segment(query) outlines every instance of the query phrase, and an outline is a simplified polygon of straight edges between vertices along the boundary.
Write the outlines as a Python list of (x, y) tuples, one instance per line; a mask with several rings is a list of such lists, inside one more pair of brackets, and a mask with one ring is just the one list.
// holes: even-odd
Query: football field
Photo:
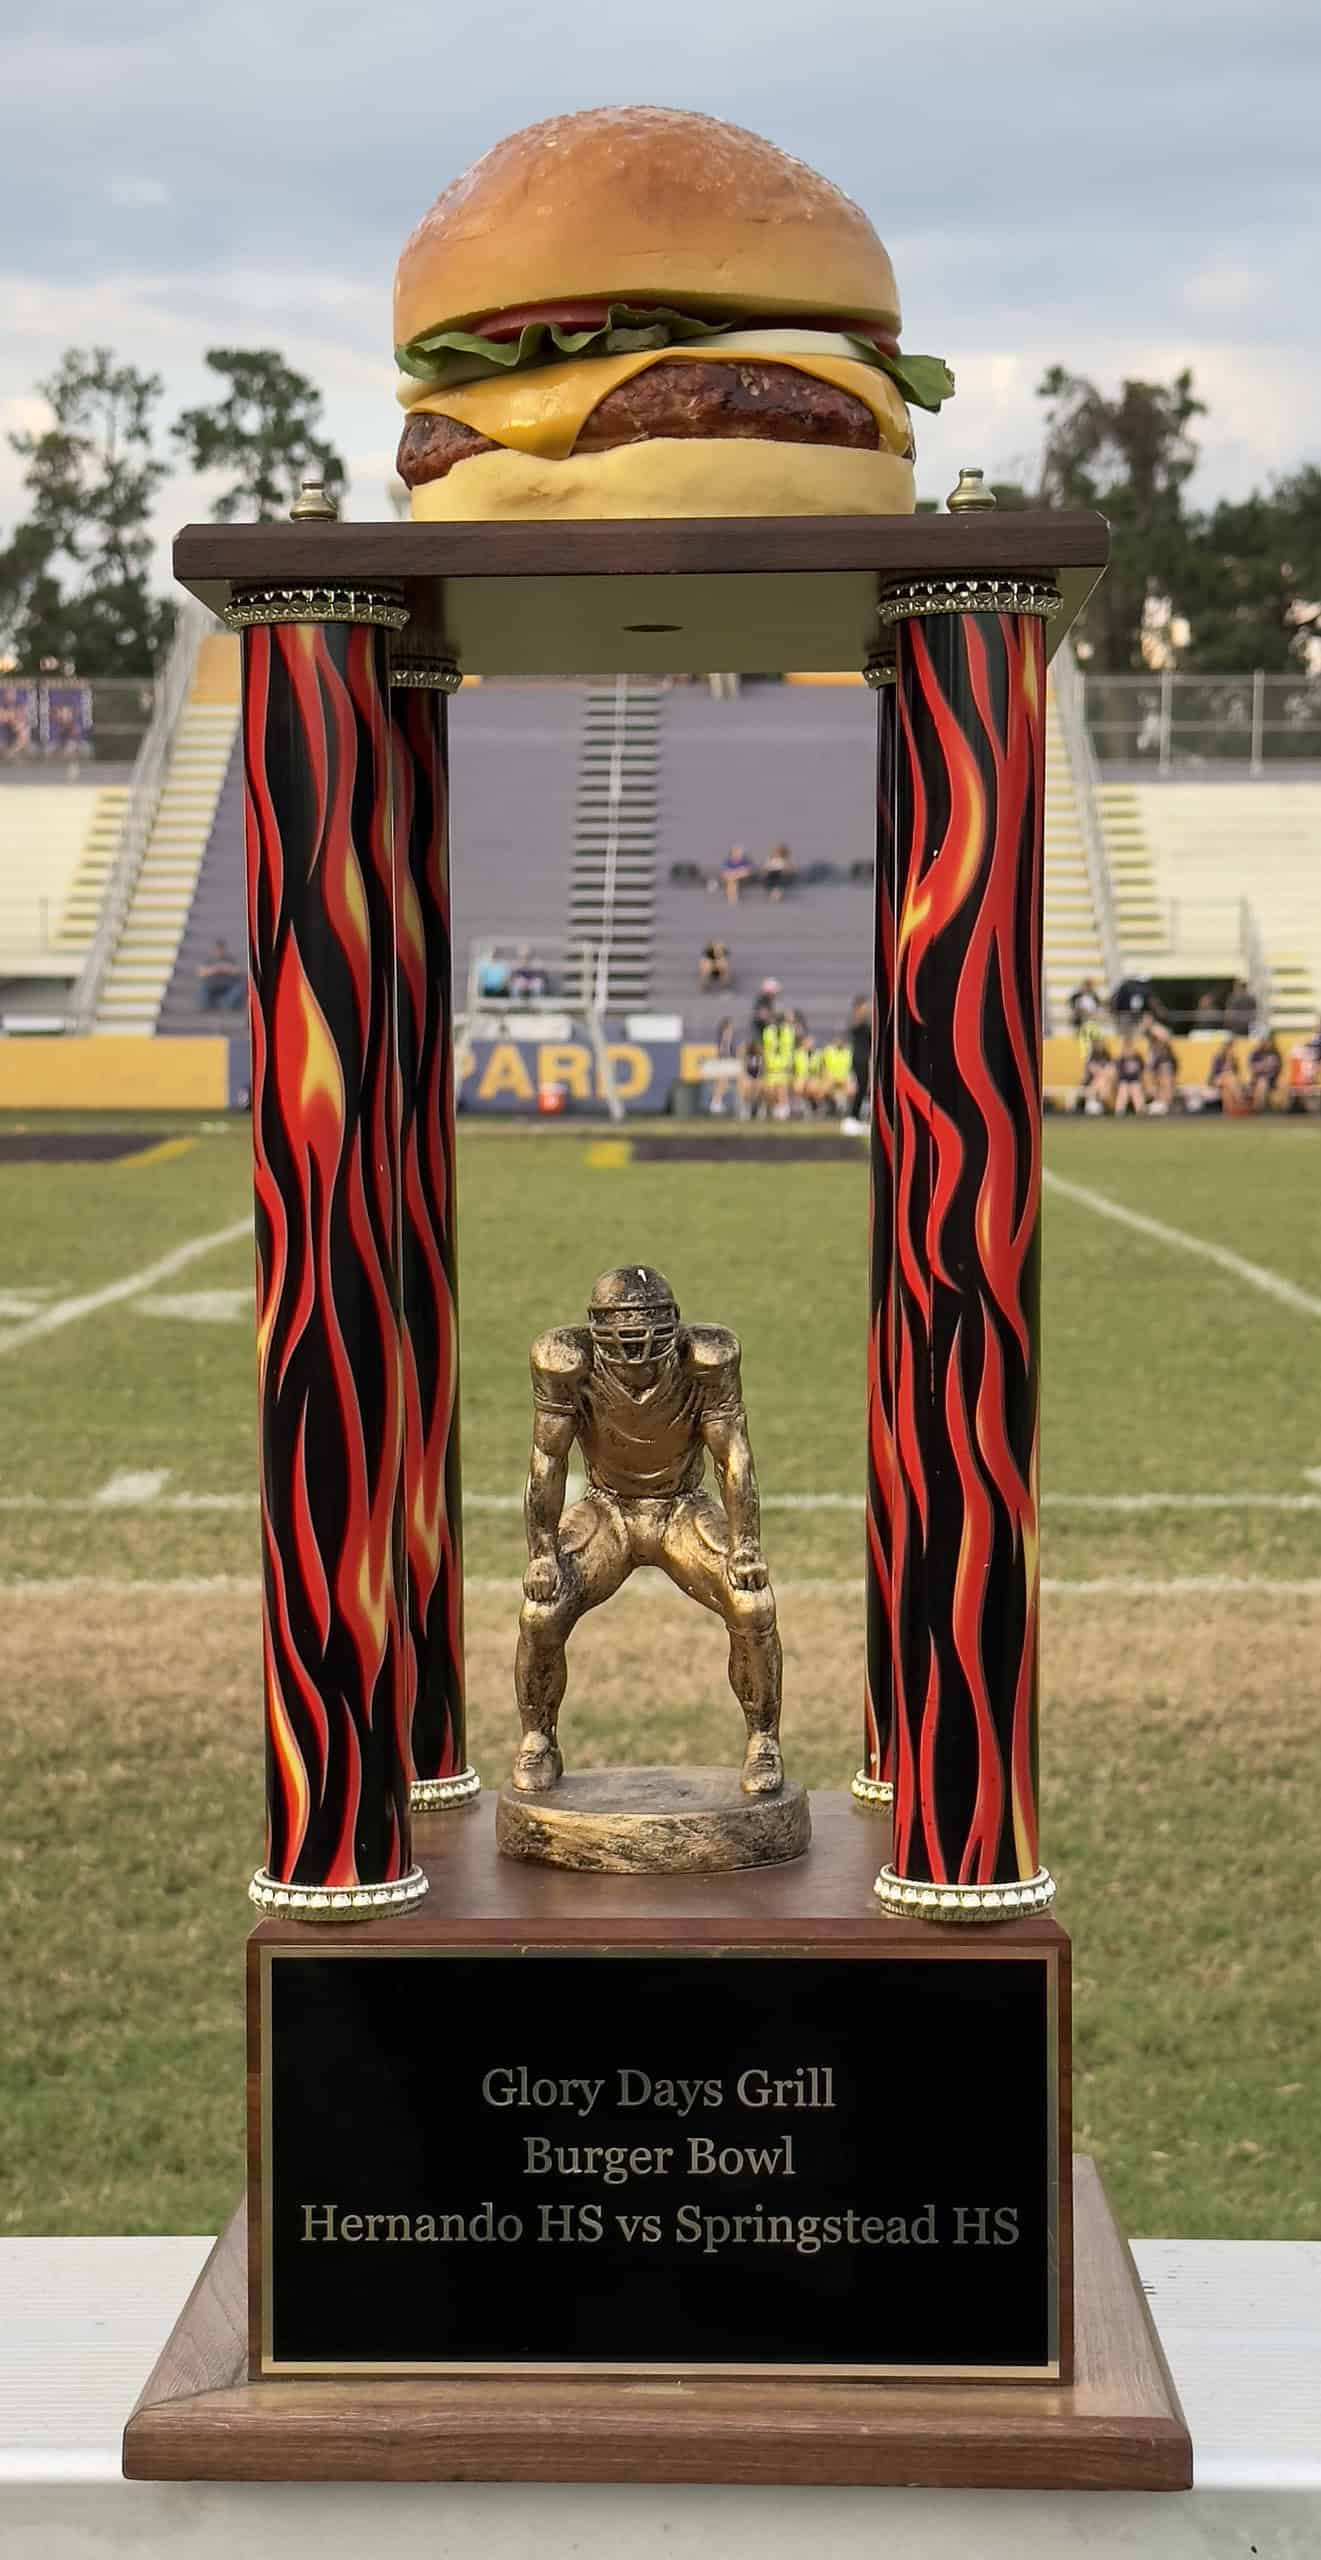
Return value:
[[(1321, 1716), (1321, 1129), (1233, 1123), (1048, 1126), (1044, 1285), (1042, 1843), (1076, 1953), (1076, 2138), (1098, 2156), (1131, 2231), (1226, 2237), (1321, 2236), (1321, 2016), (1316, 1997)], [(0, 1129), (0, 1682), (4, 1732), (5, 2228), (18, 2232), (210, 2231), (230, 2212), (242, 2178), (241, 1951), (262, 1830), (249, 1131), (239, 1120), (143, 1125), (113, 1158), (21, 1161)], [(860, 1757), (866, 1151), (853, 1162), (779, 1160), (773, 1139), (724, 1162), (634, 1161), (602, 1131), (465, 1128), (460, 1136), (460, 1267), (471, 1759), (495, 1783), (513, 1755), (512, 1661), (529, 1417), (526, 1348), (545, 1324), (578, 1320), (595, 1272), (619, 1260), (654, 1261), (671, 1277), (685, 1313), (737, 1329), (785, 1650), (785, 1760), (813, 1786), (845, 1786)], [(722, 1630), (648, 1574), (575, 1634), (562, 1736), (570, 1759), (737, 1758), (742, 1726), (725, 1684)]]

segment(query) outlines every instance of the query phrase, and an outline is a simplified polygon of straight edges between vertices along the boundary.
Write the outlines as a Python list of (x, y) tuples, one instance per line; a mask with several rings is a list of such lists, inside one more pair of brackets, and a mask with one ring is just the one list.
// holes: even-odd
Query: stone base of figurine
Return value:
[(736, 1768), (615, 1767), (569, 1773), (544, 1793), (528, 1794), (507, 1785), (497, 1798), (496, 1845), (505, 1856), (578, 1870), (618, 1874), (638, 1872), (710, 1874), (782, 1864), (802, 1856), (812, 1836), (809, 1801), (803, 1785), (787, 1778), (774, 1794), (744, 1792)]

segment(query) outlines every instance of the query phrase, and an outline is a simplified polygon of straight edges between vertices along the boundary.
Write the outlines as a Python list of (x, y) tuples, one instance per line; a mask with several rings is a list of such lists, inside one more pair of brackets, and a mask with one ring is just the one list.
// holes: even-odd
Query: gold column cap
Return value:
[(300, 493), (289, 511), (291, 521), (339, 521), (339, 508), (328, 495), (320, 476), (302, 480)]
[(965, 467), (960, 468), (958, 483), (946, 499), (947, 511), (954, 512), (990, 510), (996, 508), (997, 502), (994, 492), (985, 485), (983, 468)]

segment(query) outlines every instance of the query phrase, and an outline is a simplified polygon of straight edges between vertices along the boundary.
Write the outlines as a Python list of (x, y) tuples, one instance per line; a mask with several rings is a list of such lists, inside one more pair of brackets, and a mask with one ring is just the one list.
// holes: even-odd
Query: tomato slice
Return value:
[(486, 315), (471, 324), (471, 333), (497, 341), (516, 340), (526, 326), (555, 324), (569, 330), (603, 327), (608, 319), (609, 305), (602, 301), (566, 302), (512, 307)]
[[(470, 324), (471, 333), (499, 342), (516, 340), (527, 326), (553, 324), (567, 330), (604, 328), (608, 320), (610, 304), (602, 300), (583, 300), (510, 307), (484, 315)], [(730, 318), (730, 327), (771, 329), (796, 327), (819, 331), (851, 334), (868, 339), (881, 353), (899, 354), (898, 336), (865, 321), (842, 319), (837, 315), (775, 313), (766, 315), (753, 312)], [(627, 308), (640, 310), (674, 307), (652, 302), (629, 302)]]

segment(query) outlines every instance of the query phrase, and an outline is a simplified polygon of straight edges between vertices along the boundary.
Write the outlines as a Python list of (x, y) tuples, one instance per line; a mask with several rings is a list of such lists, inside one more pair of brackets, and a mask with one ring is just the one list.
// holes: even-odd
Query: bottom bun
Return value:
[(441, 479), (416, 486), (411, 493), (414, 520), (564, 519), (911, 514), (916, 504), (912, 462), (891, 453), (742, 439), (716, 440), (665, 438), (548, 460), (505, 449), (458, 462)]

